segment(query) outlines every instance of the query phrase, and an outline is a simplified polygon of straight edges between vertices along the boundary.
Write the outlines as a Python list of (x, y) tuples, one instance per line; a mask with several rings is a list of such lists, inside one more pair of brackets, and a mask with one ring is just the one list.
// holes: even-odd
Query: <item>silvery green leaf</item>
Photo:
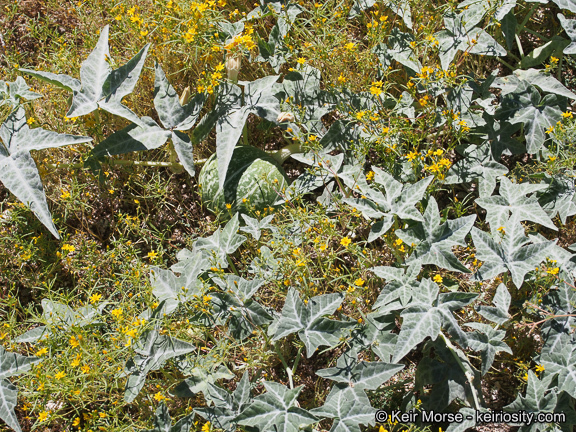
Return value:
[[(476, 257), (484, 263), (476, 273), (477, 280), (486, 280), (497, 276), (504, 271), (510, 271), (513, 282), (519, 289), (524, 281), (526, 273), (533, 270), (541, 261), (545, 259), (556, 241), (542, 242), (528, 245), (529, 239), (525, 236), (523, 227), (517, 217), (513, 216), (502, 226), (506, 234), (498, 241), (487, 233), (472, 227), (472, 236), (476, 251)], [(502, 234), (496, 233), (495, 237)]]
[(46, 326), (38, 326), (28, 331), (14, 339), (14, 343), (32, 343), (37, 341), (47, 336), (49, 337), (50, 333)]
[(80, 71), (80, 80), (82, 84), (82, 88), (78, 91), (74, 91), (72, 103), (66, 117), (76, 117), (88, 114), (98, 108), (98, 101), (104, 97), (103, 86), (112, 70), (108, 62), (109, 52), (108, 40), (109, 26), (105, 26), (100, 32), (100, 36), (97, 45), (84, 62), (82, 63)]
[(442, 317), (436, 307), (416, 306), (411, 306), (405, 309), (402, 313), (402, 327), (397, 342), (393, 362), (398, 362), (416, 346), (429, 336), (433, 340), (437, 338), (441, 330)]
[(69, 306), (64, 304), (46, 299), (43, 299), (41, 303), (43, 310), (43, 318), (49, 325), (62, 328), (67, 330), (73, 327), (84, 327), (88, 325), (99, 323), (95, 320), (101, 313), (106, 304), (107, 303), (102, 303), (97, 309), (91, 305), (82, 306), (75, 310)]
[(569, 11), (573, 13), (576, 13), (576, 3), (572, 0), (552, 0), (559, 8), (568, 10)]
[(284, 44), (282, 32), (280, 25), (278, 24), (272, 28), (267, 42), (262, 39), (258, 39), (259, 55), (256, 60), (262, 62), (268, 62), (277, 74), (278, 73), (282, 65), (286, 63), (287, 58), (291, 57), (290, 51)]
[[(242, 133), (244, 125), (250, 113), (255, 114), (269, 121), (275, 122), (280, 112), (279, 102), (275, 95), (275, 84), (280, 76), (268, 76), (251, 82), (245, 83), (244, 96), (244, 105), (235, 110), (228, 110), (226, 115), (219, 118), (216, 123), (216, 148), (218, 165), (219, 183), (219, 188), (223, 187), (228, 169), (234, 149)], [(241, 90), (236, 86), (231, 86), (231, 95), (234, 96)]]
[(138, 340), (134, 348), (136, 355), (127, 362), (125, 371), (129, 374), (126, 385), (124, 399), (127, 403), (131, 403), (136, 397), (144, 385), (148, 372), (159, 369), (163, 365), (166, 360), (189, 353), (195, 350), (195, 346), (184, 341), (167, 336), (159, 334), (158, 330), (154, 329), (145, 332)]
[(172, 144), (180, 162), (189, 175), (194, 176), (195, 172), (195, 166), (193, 156), (193, 146), (191, 141), (189, 137), (186, 133), (179, 131), (172, 131), (171, 136)]
[(0, 150), (0, 158), (2, 157), (2, 153), (7, 156), (20, 151), (25, 152), (58, 147), (88, 142), (92, 140), (92, 137), (82, 136), (76, 136), (68, 134), (61, 134), (40, 128), (31, 129), (27, 123), (24, 109), (21, 107), (11, 112), (0, 128), (0, 136), (7, 152)]
[(494, 18), (499, 22), (503, 22), (501, 21), (505, 19), (505, 17), (509, 15), (514, 16), (513, 11), (517, 3), (517, 0), (504, 0), (501, 5), (500, 4), (494, 15)]
[(354, 323), (337, 321), (328, 319), (322, 316), (332, 314), (342, 302), (344, 298), (343, 294), (332, 293), (313, 297), (303, 303), (294, 287), (289, 289), (282, 312), (273, 340), (278, 340), (292, 333), (298, 332), (298, 336), (306, 346), (308, 358), (312, 356), (317, 348), (323, 345), (332, 346), (338, 343), (343, 330), (351, 327)]
[(146, 117), (142, 117), (142, 126), (133, 123), (123, 129), (114, 133), (98, 144), (92, 150), (89, 156), (95, 158), (122, 154), (139, 151), (155, 149), (163, 145), (170, 137), (172, 133), (161, 128), (152, 118)]
[(241, 301), (246, 301), (252, 298), (252, 296), (267, 282), (263, 279), (257, 279), (248, 280), (233, 274), (227, 274), (222, 278), (213, 278), (213, 281), (224, 291), (232, 292)]
[(530, 221), (539, 224), (556, 231), (557, 228), (540, 205), (535, 195), (527, 196), (528, 194), (545, 189), (548, 185), (542, 184), (518, 183), (512, 183), (507, 177), (500, 177), (500, 195), (481, 198), (477, 199), (476, 203), (487, 210), (486, 220), (490, 225), (492, 233), (495, 234), (498, 228), (504, 226), (511, 215), (519, 221)]
[(370, 269), (378, 276), (387, 280), (387, 284), (383, 287), (379, 296), (373, 306), (374, 311), (392, 302), (398, 298), (403, 306), (407, 306), (412, 298), (414, 292), (420, 289), (420, 283), (417, 279), (421, 266), (421, 262), (415, 262), (405, 269), (383, 266), (375, 267)]
[(550, 40), (535, 49), (522, 58), (520, 65), (521, 69), (525, 69), (542, 64), (552, 55), (560, 55), (563, 51), (571, 42), (558, 35), (554, 35)]
[(471, 28), (475, 26), (482, 21), (483, 18), (486, 14), (492, 7), (491, 3), (490, 3), (485, 0), (465, 0), (458, 4), (458, 9), (462, 9), (461, 10), (459, 15), (462, 17), (462, 21), (466, 28)]
[(190, 375), (190, 377), (178, 384), (174, 390), (174, 395), (180, 397), (192, 397), (196, 394), (201, 392), (208, 396), (208, 389), (210, 385), (221, 379), (231, 379), (235, 376), (223, 365), (221, 364), (209, 370), (203, 367), (187, 367), (182, 370), (186, 375)]
[(36, 99), (42, 97), (42, 95), (29, 90), (30, 88), (21, 76), (18, 76), (14, 82), (7, 82), (0, 80), (0, 107), (8, 103), (12, 108), (16, 108), (20, 103), (19, 99), (35, 100)]
[(473, 301), (477, 296), (476, 294), (459, 292), (438, 294), (439, 287), (428, 279), (421, 282), (422, 293), (415, 293), (412, 304), (401, 313), (403, 320), (394, 355), (393, 361), (398, 362), (416, 346), (428, 337), (435, 341), (443, 327), (451, 334), (465, 344), (466, 338), (453, 316), (452, 311), (460, 309)]
[(467, 333), (466, 336), (467, 342), (471, 349), (481, 352), (482, 362), (482, 375), (485, 375), (489, 370), (493, 363), (496, 353), (501, 352), (505, 352), (512, 355), (512, 351), (508, 345), (501, 340), (506, 336), (506, 331), (493, 329), (491, 325), (473, 322), (471, 323), (466, 323), (465, 325), (478, 331), (475, 332)]
[(563, 14), (560, 13), (557, 15), (561, 25), (572, 42), (564, 49), (563, 54), (576, 54), (576, 20), (571, 19), (567, 19)]
[(504, 410), (508, 412), (517, 412), (522, 410), (528, 413), (552, 412), (555, 410), (558, 398), (557, 393), (554, 389), (550, 389), (552, 375), (547, 374), (543, 379), (539, 379), (532, 370), (528, 370), (528, 381), (525, 396), (518, 395), (515, 401), (505, 407)]
[(423, 216), (424, 221), (416, 224), (407, 230), (397, 230), (395, 234), (407, 244), (416, 244), (415, 250), (405, 262), (409, 263), (417, 261), (422, 264), (431, 264), (454, 271), (469, 273), (471, 271), (461, 263), (452, 252), (452, 246), (466, 246), (465, 238), (474, 223), (475, 215), (463, 217), (453, 220), (449, 220), (441, 225), (438, 206), (434, 198), (430, 197), (426, 210)]
[(349, 13), (348, 18), (350, 19), (360, 15), (361, 12), (371, 7), (375, 4), (377, 0), (356, 0), (353, 5)]
[(102, 86), (102, 94), (104, 98), (98, 101), (98, 106), (103, 109), (111, 113), (125, 118), (137, 124), (142, 125), (140, 119), (134, 112), (124, 105), (122, 105), (122, 98), (132, 93), (141, 73), (150, 44), (147, 44), (130, 60), (124, 65), (110, 72)]
[(154, 421), (154, 429), (147, 430), (144, 432), (189, 432), (194, 422), (194, 415), (192, 414), (185, 416), (174, 425), (172, 425), (172, 420), (165, 402), (162, 401), (156, 410)]
[[(388, 40), (388, 45), (380, 44), (379, 51), (379, 59), (383, 55), (387, 56), (396, 61), (415, 73), (419, 73), (423, 67), (414, 52), (410, 43), (414, 41), (414, 37), (412, 34), (399, 31), (397, 28), (393, 28)], [(385, 63), (381, 61), (383, 67)]]
[(343, 353), (337, 360), (336, 366), (320, 370), (316, 372), (318, 376), (335, 381), (339, 383), (345, 384), (349, 387), (360, 390), (374, 390), (378, 388), (398, 372), (405, 367), (401, 364), (394, 364), (379, 362), (358, 361), (356, 350), (351, 350)]
[(40, 178), (36, 165), (29, 152), (31, 150), (37, 150), (87, 142), (92, 139), (89, 137), (60, 134), (39, 128), (30, 129), (26, 121), (24, 108), (19, 108), (10, 114), (0, 128), (0, 138), (4, 141), (0, 145), (0, 182), (22, 202), (30, 208), (38, 218), (55, 237), (59, 238), (58, 232), (53, 223)]
[(172, 130), (173, 129), (184, 131), (190, 129), (196, 121), (205, 101), (205, 96), (202, 94), (198, 94), (183, 106), (180, 103), (178, 95), (173, 87), (168, 81), (164, 72), (158, 62), (155, 63), (155, 76), (154, 105), (164, 128)]
[(167, 315), (171, 314), (180, 304), (192, 299), (194, 295), (199, 295), (201, 291), (202, 282), (198, 280), (193, 280), (191, 284), (185, 276), (177, 277), (173, 272), (156, 267), (151, 267), (150, 282), (153, 289), (152, 292), (160, 302), (165, 300), (165, 309), (164, 313)]
[(446, 71), (458, 51), (466, 51), (471, 53), (492, 56), (501, 56), (506, 55), (506, 50), (502, 47), (487, 33), (483, 30), (477, 27), (471, 28), (476, 24), (472, 21), (469, 23), (465, 22), (463, 15), (457, 15), (453, 12), (449, 11), (444, 16), (445, 30), (438, 32), (434, 35), (439, 42), (439, 52), (442, 68)]
[(491, 196), (496, 186), (496, 178), (508, 173), (508, 169), (494, 160), (492, 154), (489, 144), (485, 144), (479, 147), (472, 145), (467, 146), (463, 153), (464, 158), (451, 166), (446, 175), (445, 180), (446, 184), (467, 183), (474, 181), (478, 181), (479, 187), (479, 194), (481, 198)]
[(35, 71), (23, 68), (20, 68), (19, 71), (26, 73), (32, 76), (40, 79), (51, 84), (66, 90), (73, 92), (79, 92), (81, 89), (81, 82), (76, 79), (64, 74), (56, 74), (48, 72), (39, 71)]
[(540, 191), (538, 201), (541, 206), (553, 219), (557, 214), (564, 225), (568, 217), (576, 214), (576, 186), (573, 175), (568, 175), (558, 174), (551, 178), (547, 189)]
[(243, 214), (242, 216), (246, 224), (246, 225), (239, 230), (250, 234), (257, 240), (259, 240), (261, 236), (261, 231), (264, 229), (272, 230), (273, 231), (277, 229), (270, 223), (274, 217), (274, 215), (270, 215), (265, 217), (259, 221), (256, 219)]
[(53, 223), (51, 214), (46, 199), (39, 174), (34, 161), (27, 151), (22, 151), (14, 153), (7, 157), (0, 156), (0, 182), (19, 200), (31, 209), (41, 223), (58, 239), (60, 238), (58, 231)]
[(553, 127), (556, 123), (562, 119), (562, 110), (554, 106), (550, 106), (544, 101), (537, 106), (533, 105), (518, 110), (515, 114), (509, 121), (511, 123), (524, 123), (524, 134), (527, 144), (527, 149), (528, 153), (533, 154), (537, 153), (542, 147), (547, 138), (545, 131), (548, 127)]
[(19, 422), (14, 410), (17, 403), (17, 388), (6, 378), (19, 375), (29, 370), (35, 364), (39, 363), (42, 359), (35, 357), (25, 357), (15, 353), (6, 351), (4, 347), (0, 346), (0, 418), (11, 428), (17, 432), (21, 432)]
[(278, 280), (283, 277), (280, 271), (280, 264), (283, 259), (276, 259), (270, 249), (266, 246), (262, 246), (260, 249), (260, 256), (253, 259), (250, 265), (248, 272), (266, 280)]
[(554, 94), (565, 97), (569, 99), (576, 99), (576, 95), (566, 87), (552, 75), (544, 73), (544, 71), (540, 69), (526, 69), (528, 70), (518, 69), (513, 72), (520, 80), (524, 80), (532, 85), (537, 87), (544, 92)]
[(342, 201), (346, 203), (355, 209), (362, 213), (363, 217), (367, 219), (377, 219), (382, 217), (386, 214), (379, 210), (377, 205), (373, 201), (363, 198), (343, 198)]
[(240, 413), (251, 401), (250, 390), (250, 382), (248, 376), (248, 372), (245, 372), (233, 393), (226, 390), (211, 383), (209, 383), (205, 391), (205, 399), (213, 402), (214, 406), (212, 407), (195, 408), (194, 412), (210, 422), (216, 429), (222, 429), (227, 432), (235, 432), (238, 426), (234, 420)]
[(507, 288), (504, 284), (500, 284), (497, 289), (492, 301), (496, 307), (486, 306), (477, 306), (478, 313), (487, 319), (499, 325), (503, 324), (511, 318), (508, 312), (511, 300), (510, 294)]
[(347, 386), (335, 384), (328, 395), (323, 406), (312, 410), (311, 413), (319, 417), (330, 418), (334, 419), (330, 432), (361, 432), (360, 425), (374, 425), (374, 415), (376, 410), (372, 406), (364, 391)]
[(197, 239), (194, 244), (194, 247), (198, 250), (204, 250), (211, 253), (214, 253), (217, 261), (216, 264), (220, 266), (220, 268), (227, 268), (228, 264), (226, 259), (227, 255), (233, 254), (239, 247), (243, 243), (248, 239), (244, 236), (237, 234), (239, 227), (238, 213), (236, 213), (226, 225), (223, 229), (219, 228), (209, 237)]
[(277, 432), (298, 432), (301, 427), (307, 426), (320, 420), (307, 411), (297, 406), (297, 397), (303, 387), (301, 386), (295, 389), (289, 389), (281, 384), (268, 381), (264, 381), (264, 386), (267, 392), (256, 397), (250, 405), (246, 408), (236, 417), (235, 421), (240, 425), (257, 427), (260, 432), (275, 430)]
[(576, 394), (576, 350), (573, 345), (570, 343), (565, 345), (560, 349), (550, 352), (543, 353), (540, 358), (540, 362), (545, 368), (546, 372), (546, 376), (551, 375), (558, 374), (558, 392), (565, 391), (574, 398)]
[(502, 154), (519, 154), (524, 153), (526, 149), (524, 144), (513, 137), (516, 132), (520, 130), (522, 124), (512, 124), (505, 120), (498, 121), (494, 119), (494, 116), (484, 112), (483, 117), (485, 124), (477, 128), (476, 131), (485, 143), (489, 144), (494, 161), (500, 161)]

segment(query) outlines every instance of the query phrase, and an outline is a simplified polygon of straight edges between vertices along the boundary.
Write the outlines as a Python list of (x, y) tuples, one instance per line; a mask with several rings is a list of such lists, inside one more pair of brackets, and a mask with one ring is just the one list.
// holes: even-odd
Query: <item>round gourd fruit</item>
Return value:
[[(201, 198), (203, 203), (211, 212), (224, 214), (235, 213), (239, 211), (245, 212), (249, 209), (262, 210), (266, 207), (272, 206), (279, 198), (278, 191), (283, 191), (288, 185), (288, 179), (281, 165), (267, 153), (253, 146), (237, 146), (234, 150), (228, 169), (223, 189), (219, 192), (219, 179), (216, 155), (214, 154), (207, 160), (199, 175), (199, 182), (201, 189)], [(226, 208), (227, 203), (231, 205), (230, 209)]]

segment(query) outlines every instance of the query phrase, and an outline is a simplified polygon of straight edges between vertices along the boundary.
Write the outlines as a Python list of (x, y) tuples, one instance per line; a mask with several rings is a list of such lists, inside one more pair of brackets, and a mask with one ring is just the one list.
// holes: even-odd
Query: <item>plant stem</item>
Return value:
[(294, 143), (288, 145), (277, 151), (271, 154), (272, 158), (274, 158), (279, 164), (283, 164), (292, 154), (299, 153), (303, 153), (303, 145), (298, 143)]
[(476, 411), (477, 410), (478, 412), (481, 408), (476, 391), (473, 383), (474, 377), (466, 368), (462, 362), (462, 359), (458, 355), (454, 346), (446, 336), (440, 331), (439, 337), (443, 340), (447, 347), (450, 351), (458, 364), (465, 375), (468, 381), (471, 391)]

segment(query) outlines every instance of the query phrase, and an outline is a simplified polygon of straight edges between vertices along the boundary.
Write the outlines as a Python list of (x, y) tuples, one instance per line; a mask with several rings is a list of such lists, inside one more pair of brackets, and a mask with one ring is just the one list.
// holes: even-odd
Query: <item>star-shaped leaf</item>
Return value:
[(375, 390), (397, 373), (404, 368), (404, 365), (379, 362), (358, 361), (358, 349), (353, 349), (343, 353), (338, 359), (335, 367), (326, 368), (316, 372), (317, 375), (358, 390)]
[(409, 307), (401, 313), (402, 324), (395, 351), (393, 361), (398, 362), (416, 346), (428, 337), (435, 341), (443, 328), (459, 340), (461, 344), (466, 345), (466, 335), (461, 329), (453, 315), (452, 311), (460, 309), (472, 302), (479, 295), (471, 293), (455, 292), (438, 294), (440, 287), (427, 278), (422, 281), (421, 287), (426, 290), (426, 294), (420, 297), (416, 297)]
[(574, 398), (576, 397), (576, 350), (573, 344), (566, 344), (560, 349), (556, 350), (553, 352), (547, 352), (541, 355), (540, 362), (545, 368), (547, 374), (558, 374), (558, 391), (565, 391)]
[(127, 380), (124, 399), (129, 403), (134, 400), (144, 385), (148, 372), (159, 369), (166, 360), (189, 353), (195, 350), (195, 346), (186, 342), (167, 336), (159, 334), (158, 330), (154, 329), (145, 332), (138, 341), (134, 349), (136, 355), (126, 363), (126, 371), (129, 376)]
[(334, 419), (330, 432), (361, 432), (360, 425), (374, 425), (374, 415), (376, 410), (372, 407), (369, 400), (364, 391), (341, 384), (335, 384), (332, 388), (323, 406), (312, 410), (311, 413), (317, 416)]
[(281, 432), (297, 432), (301, 428), (319, 421), (319, 419), (307, 411), (301, 408), (296, 405), (298, 395), (303, 387), (301, 386), (295, 389), (290, 389), (278, 383), (265, 381), (264, 386), (267, 392), (256, 397), (248, 407), (244, 409), (240, 415), (236, 417), (235, 421), (240, 425), (257, 427), (259, 431), (264, 432), (270, 431)]
[(238, 383), (234, 392), (230, 392), (209, 382), (205, 392), (205, 399), (213, 402), (214, 406), (201, 408), (195, 408), (194, 412), (210, 422), (215, 428), (222, 429), (227, 432), (235, 432), (237, 429), (236, 417), (251, 403), (252, 399), (250, 392), (250, 382), (246, 371)]
[(471, 271), (463, 265), (452, 252), (452, 246), (466, 246), (465, 238), (475, 222), (475, 214), (441, 223), (437, 202), (431, 196), (423, 216), (424, 220), (405, 230), (397, 230), (396, 234), (404, 243), (416, 245), (416, 249), (406, 261), (407, 263), (418, 262), (422, 264), (431, 264), (454, 271), (469, 273)]
[(523, 410), (529, 413), (548, 412), (552, 412), (556, 406), (557, 400), (557, 395), (555, 391), (549, 391), (552, 375), (548, 375), (541, 380), (536, 376), (532, 370), (528, 370), (528, 381), (525, 396), (519, 395), (516, 400), (504, 408), (507, 412)]
[(490, 225), (492, 233), (496, 233), (499, 228), (505, 225), (511, 214), (517, 221), (530, 221), (547, 227), (553, 230), (557, 230), (557, 228), (540, 205), (535, 195), (527, 196), (529, 194), (546, 188), (546, 184), (512, 183), (507, 177), (500, 177), (500, 185), (499, 196), (493, 196), (476, 199), (476, 203), (487, 210), (486, 220)]
[(419, 289), (420, 283), (417, 279), (421, 269), (421, 262), (415, 262), (405, 269), (386, 266), (380, 266), (369, 269), (379, 277), (387, 280), (386, 284), (382, 289), (380, 294), (373, 306), (374, 310), (389, 304), (398, 298), (403, 306), (408, 305), (413, 296), (413, 293)]
[(194, 244), (194, 247), (198, 250), (206, 251), (209, 255), (212, 254), (214, 258), (214, 265), (221, 268), (227, 268), (228, 266), (227, 255), (233, 254), (239, 247), (243, 243), (248, 239), (245, 236), (237, 234), (239, 227), (238, 213), (236, 213), (226, 225), (223, 229), (217, 229), (210, 237), (197, 239)]
[(482, 362), (482, 375), (485, 375), (489, 370), (494, 360), (496, 353), (501, 352), (512, 354), (512, 351), (508, 345), (501, 340), (506, 336), (506, 331), (493, 329), (490, 325), (481, 323), (472, 322), (465, 325), (478, 331), (467, 334), (467, 341), (469, 345), (473, 350), (481, 352)]
[(500, 284), (497, 289), (493, 299), (493, 302), (496, 307), (486, 306), (478, 306), (477, 311), (485, 318), (500, 325), (502, 325), (511, 318), (508, 312), (511, 300), (511, 296), (507, 288), (504, 284)]
[(24, 109), (20, 107), (11, 113), (0, 128), (0, 137), (2, 141), (0, 145), (0, 180), (8, 190), (33, 211), (42, 224), (57, 238), (61, 238), (53, 222), (36, 165), (30, 154), (30, 150), (39, 150), (89, 142), (92, 138), (85, 136), (77, 136), (66, 134), (61, 134), (40, 128), (30, 129), (27, 123)]
[(443, 70), (448, 70), (450, 64), (454, 58), (458, 51), (466, 51), (473, 54), (478, 54), (492, 56), (501, 56), (506, 55), (506, 50), (502, 47), (484, 30), (477, 27), (472, 27), (477, 23), (471, 22), (467, 23), (463, 14), (456, 15), (454, 12), (449, 11), (444, 17), (445, 29), (435, 34), (435, 38), (439, 41), (440, 59)]
[(294, 288), (290, 287), (273, 340), (278, 340), (292, 333), (297, 332), (300, 339), (305, 344), (308, 358), (312, 356), (319, 346), (332, 346), (338, 343), (344, 329), (352, 327), (355, 323), (338, 321), (324, 318), (324, 315), (331, 315), (343, 301), (344, 296), (336, 293), (317, 296), (303, 302)]
[[(226, 179), (226, 175), (232, 156), (235, 147), (239, 139), (242, 134), (244, 125), (249, 114), (253, 114), (272, 122), (276, 122), (280, 111), (279, 99), (274, 95), (278, 92), (276, 82), (280, 76), (275, 75), (265, 77), (252, 82), (246, 82), (244, 90), (244, 103), (236, 106), (230, 104), (225, 110), (225, 114), (219, 117), (216, 122), (216, 147), (218, 167), (219, 187), (222, 188)], [(230, 85), (231, 96), (235, 96), (241, 92), (238, 86)]]
[(375, 173), (374, 180), (374, 184), (384, 187), (385, 194), (373, 187), (368, 186), (365, 182), (357, 184), (364, 195), (362, 198), (344, 198), (343, 201), (362, 212), (364, 216), (369, 219), (382, 217), (382, 219), (374, 224), (369, 235), (368, 241), (371, 242), (379, 238), (386, 233), (393, 223), (393, 216), (395, 215), (403, 219), (408, 219), (416, 221), (423, 221), (422, 215), (418, 212), (414, 206), (421, 200), (425, 193), (427, 188), (433, 177), (428, 177), (421, 180), (416, 183), (405, 185), (396, 180), (388, 173), (376, 167), (372, 167)]
[(541, 206), (548, 214), (552, 218), (558, 215), (564, 225), (568, 217), (576, 214), (576, 183), (574, 178), (576, 174), (573, 170), (563, 174), (559, 174), (549, 179), (549, 183), (548, 188), (539, 192), (538, 201)]
[(76, 117), (85, 115), (99, 108), (99, 107), (113, 114), (121, 116), (140, 125), (140, 120), (137, 115), (121, 103), (122, 98), (132, 92), (137, 82), (143, 66), (149, 46), (149, 43), (135, 56), (127, 63), (114, 71), (109, 64), (109, 47), (108, 42), (109, 26), (105, 26), (100, 32), (100, 36), (96, 46), (81, 66), (80, 73), (80, 81), (67, 75), (24, 69), (19, 69), (24, 72), (62, 88), (73, 92), (72, 103), (66, 117)]
[(491, 196), (496, 186), (496, 178), (509, 172), (507, 168), (494, 160), (489, 143), (481, 146), (471, 145), (466, 147), (463, 154), (464, 158), (456, 163), (448, 170), (445, 180), (446, 184), (478, 182), (479, 194), (481, 198)]
[[(556, 241), (551, 241), (529, 244), (529, 239), (525, 236), (524, 229), (517, 216), (512, 216), (503, 226), (504, 236), (498, 240), (488, 234), (476, 228), (472, 228), (472, 236), (476, 251), (476, 257), (484, 262), (476, 274), (477, 280), (486, 280), (497, 276), (504, 271), (510, 271), (513, 282), (519, 289), (522, 284), (526, 274), (534, 269), (541, 261), (545, 259)], [(495, 236), (502, 236), (498, 232)]]

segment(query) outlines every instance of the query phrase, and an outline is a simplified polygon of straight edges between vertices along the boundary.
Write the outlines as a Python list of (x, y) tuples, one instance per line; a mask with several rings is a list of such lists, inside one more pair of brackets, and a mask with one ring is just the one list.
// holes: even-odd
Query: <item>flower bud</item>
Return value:
[(190, 88), (189, 86), (185, 88), (181, 96), (180, 97), (179, 101), (182, 107), (188, 103), (191, 95)]
[(238, 80), (238, 74), (241, 66), (241, 62), (242, 58), (240, 54), (236, 56), (227, 58), (226, 63), (227, 76), (230, 81), (237, 82)]

